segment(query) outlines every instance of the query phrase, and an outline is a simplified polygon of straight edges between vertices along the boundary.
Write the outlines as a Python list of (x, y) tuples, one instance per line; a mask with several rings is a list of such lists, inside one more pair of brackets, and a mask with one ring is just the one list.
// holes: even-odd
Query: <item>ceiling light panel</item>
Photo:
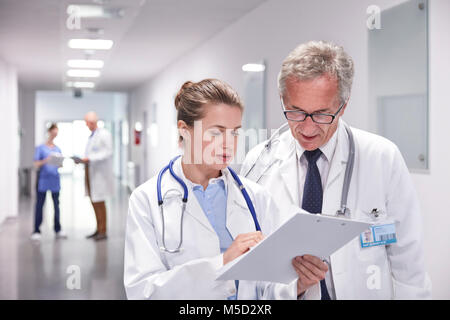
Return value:
[(99, 77), (100, 75), (100, 71), (96, 70), (84, 69), (70, 69), (72, 70), (68, 70), (66, 74), (70, 77), (90, 77), (88, 78), (95, 77)]
[(81, 60), (73, 59), (67, 61), (67, 66), (71, 68), (85, 68), (90, 69), (88, 68), (98, 69), (103, 68), (104, 64), (105, 63), (101, 60)]
[(261, 72), (265, 70), (265, 65), (263, 64), (246, 64), (242, 66), (242, 70), (245, 72)]
[(78, 18), (122, 18), (124, 15), (124, 9), (120, 8), (107, 8), (97, 5), (85, 5), (81, 4), (79, 5), (73, 4), (68, 6), (66, 10), (67, 14)]
[(68, 43), (69, 48), (76, 49), (82, 49), (101, 50), (110, 50), (113, 45), (113, 41), (111, 40), (97, 39), (70, 39)]
[(68, 82), (65, 84), (69, 87), (80, 88), (93, 88), (95, 87), (95, 83), (93, 82), (81, 82), (75, 81), (77, 82)]

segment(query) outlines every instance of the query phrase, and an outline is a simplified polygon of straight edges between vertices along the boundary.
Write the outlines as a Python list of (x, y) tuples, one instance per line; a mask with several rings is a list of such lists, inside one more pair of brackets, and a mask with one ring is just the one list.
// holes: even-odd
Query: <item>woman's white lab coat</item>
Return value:
[[(128, 299), (225, 299), (236, 292), (235, 281), (215, 281), (216, 273), (223, 265), (223, 256), (220, 252), (219, 238), (199, 204), (192, 190), (190, 190), (182, 225), (183, 230), (182, 251), (178, 253), (162, 252), (162, 222), (157, 197), (157, 178), (153, 177), (134, 191), (130, 197), (125, 240), (124, 283)], [(233, 238), (240, 234), (255, 231), (255, 225), (242, 193), (227, 169), (222, 171), (227, 185), (227, 195), (226, 226)], [(183, 189), (167, 170), (162, 179), (162, 196), (169, 190), (178, 190), (169, 192), (164, 200), (165, 243), (167, 248), (172, 249), (177, 247), (180, 239), (181, 196)], [(263, 234), (267, 235), (277, 223), (277, 209), (270, 197), (259, 185), (244, 178), (242, 181), (248, 192), (253, 203)], [(238, 299), (251, 299), (262, 298), (264, 294), (263, 286), (258, 292), (255, 282), (239, 281)], [(174, 164), (174, 171), (178, 176), (183, 177), (180, 158)]]

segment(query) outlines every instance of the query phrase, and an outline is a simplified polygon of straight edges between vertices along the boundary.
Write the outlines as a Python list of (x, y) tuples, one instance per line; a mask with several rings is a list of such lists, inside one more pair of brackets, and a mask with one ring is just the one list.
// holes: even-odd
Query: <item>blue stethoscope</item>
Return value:
[[(167, 166), (166, 166), (159, 172), (157, 182), (157, 193), (158, 205), (160, 209), (161, 216), (162, 222), (162, 243), (163, 245), (160, 249), (163, 251), (170, 253), (175, 253), (180, 252), (183, 238), (183, 219), (184, 213), (188, 199), (188, 189), (184, 181), (180, 177), (176, 175), (173, 169), (173, 163), (181, 156), (179, 155), (171, 160)], [(163, 197), (161, 191), (161, 181), (164, 174), (168, 169), (171, 175), (183, 188), (182, 208), (180, 228), (180, 240), (178, 245), (176, 249), (167, 249), (165, 242), (165, 227), (164, 222), (163, 201)], [(227, 167), (229, 171), (238, 185), (245, 200), (254, 222), (256, 231), (261, 231), (253, 204), (245, 188), (237, 174), (229, 167)]]

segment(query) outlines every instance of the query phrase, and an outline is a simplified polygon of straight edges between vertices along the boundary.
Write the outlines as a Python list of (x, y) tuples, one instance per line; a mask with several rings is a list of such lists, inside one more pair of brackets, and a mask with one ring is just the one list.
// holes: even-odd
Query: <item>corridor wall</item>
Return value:
[(18, 104), (18, 84), (17, 73), (14, 67), (0, 57), (0, 145), (3, 151), (0, 160), (0, 224), (8, 217), (13, 217), (18, 215), (18, 171), (19, 163)]

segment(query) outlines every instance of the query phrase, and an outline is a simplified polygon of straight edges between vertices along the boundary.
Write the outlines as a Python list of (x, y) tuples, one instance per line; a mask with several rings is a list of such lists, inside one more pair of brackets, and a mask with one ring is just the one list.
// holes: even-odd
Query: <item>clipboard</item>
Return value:
[(292, 265), (292, 259), (296, 256), (308, 254), (322, 258), (328, 257), (370, 227), (371, 223), (349, 219), (310, 213), (297, 208), (297, 212), (271, 234), (247, 252), (219, 269), (216, 280), (245, 280), (274, 282), (287, 284), (293, 281), (298, 277)]
[(47, 164), (58, 167), (61, 167), (65, 158), (61, 153), (52, 152), (50, 155), (50, 158)]
[(72, 156), (71, 158), (76, 164), (77, 162), (77, 164), (82, 162), (82, 159), (80, 157), (76, 156)]

